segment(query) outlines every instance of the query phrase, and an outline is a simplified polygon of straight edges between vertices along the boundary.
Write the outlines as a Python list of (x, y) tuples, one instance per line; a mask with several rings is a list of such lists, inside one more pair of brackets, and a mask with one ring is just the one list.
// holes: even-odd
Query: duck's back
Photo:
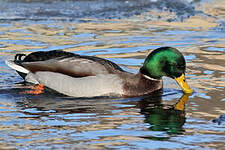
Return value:
[[(68, 75), (74, 77), (82, 77), (91, 76), (99, 74), (112, 74), (119, 71), (120, 72), (125, 72), (118, 65), (108, 60), (102, 58), (91, 56), (84, 56), (72, 53), (59, 50), (56, 50), (52, 51), (44, 51), (34, 52), (26, 56), (24, 54), (17, 54), (14, 61), (16, 64), (21, 66), (25, 68), (34, 73), (40, 71), (47, 71), (56, 72)], [(25, 76), (24, 75), (20, 73), (19, 74), (23, 77)], [(21, 58), (25, 56), (24, 59)]]
[[(59, 50), (55, 50), (51, 51), (41, 51), (30, 53), (30, 54), (26, 56), (25, 54), (17, 54), (15, 57), (15, 61), (31, 62), (39, 61), (43, 61), (56, 58), (61, 57), (74, 57), (79, 56), (79, 55), (69, 52), (67, 52)], [(21, 56), (25, 56), (26, 57), (22, 60), (21, 61)]]

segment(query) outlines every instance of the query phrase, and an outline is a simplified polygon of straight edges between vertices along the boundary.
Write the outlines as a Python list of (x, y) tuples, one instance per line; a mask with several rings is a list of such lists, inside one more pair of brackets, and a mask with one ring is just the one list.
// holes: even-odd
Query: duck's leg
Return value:
[(39, 84), (36, 86), (31, 87), (33, 90), (23, 92), (20, 94), (32, 94), (36, 95), (40, 94), (44, 92), (44, 85), (43, 84)]

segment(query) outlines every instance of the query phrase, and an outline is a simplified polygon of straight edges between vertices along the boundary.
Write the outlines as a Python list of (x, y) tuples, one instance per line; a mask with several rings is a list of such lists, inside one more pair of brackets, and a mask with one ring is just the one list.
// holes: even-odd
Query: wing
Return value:
[(60, 57), (43, 61), (25, 62), (19, 64), (28, 70), (33, 73), (40, 71), (48, 71), (53, 72), (60, 73), (74, 77), (79, 77), (94, 76), (100, 74), (112, 74), (118, 71), (123, 71), (119, 66), (112, 62), (101, 58), (88, 56), (84, 56), (76, 55), (78, 56), (68, 57)]

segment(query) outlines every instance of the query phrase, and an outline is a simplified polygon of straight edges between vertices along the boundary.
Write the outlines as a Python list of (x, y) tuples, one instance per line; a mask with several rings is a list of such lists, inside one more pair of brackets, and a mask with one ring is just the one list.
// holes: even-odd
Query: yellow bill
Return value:
[(186, 94), (186, 92), (174, 106), (175, 110), (177, 110), (184, 111), (185, 105), (185, 104), (187, 101), (190, 95), (191, 94)]
[(185, 76), (183, 73), (180, 77), (174, 79), (176, 80), (176, 81), (184, 92), (185, 93), (192, 93), (193, 92), (191, 88), (189, 87), (186, 81)]

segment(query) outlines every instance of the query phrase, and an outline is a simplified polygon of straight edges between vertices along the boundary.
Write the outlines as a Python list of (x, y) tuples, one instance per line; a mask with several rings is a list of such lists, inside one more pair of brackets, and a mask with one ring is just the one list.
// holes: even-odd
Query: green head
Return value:
[(160, 48), (159, 48), (150, 53), (145, 60), (144, 64), (140, 71), (144, 74), (152, 78), (159, 79), (163, 76), (167, 76), (172, 78), (179, 77), (185, 72), (186, 65), (185, 60), (183, 56), (177, 49), (170, 47), (162, 47)]
[[(157, 49), (156, 49), (148, 55), (145, 61), (143, 66), (141, 67), (140, 72), (145, 75), (155, 79), (160, 79), (164, 76), (167, 76), (176, 80), (181, 87), (184, 91), (186, 93), (192, 93), (192, 91), (188, 86), (185, 80), (185, 75), (184, 77), (186, 66), (186, 65), (184, 57), (177, 49), (170, 47), (162, 47)], [(179, 83), (182, 82), (184, 83)], [(178, 80), (179, 78), (179, 82)]]

